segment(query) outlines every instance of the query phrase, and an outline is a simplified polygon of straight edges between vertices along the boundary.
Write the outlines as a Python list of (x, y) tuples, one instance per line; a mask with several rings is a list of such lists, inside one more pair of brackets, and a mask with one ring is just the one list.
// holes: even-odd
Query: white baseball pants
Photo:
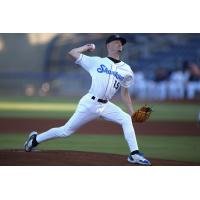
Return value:
[(51, 139), (70, 136), (72, 134), (79, 128), (83, 125), (95, 119), (100, 116), (104, 118), (105, 120), (112, 121), (121, 125), (123, 129), (124, 135), (125, 138), (128, 144), (129, 148), (131, 152), (139, 149), (138, 148), (138, 147), (135, 133), (130, 115), (129, 115), (123, 111), (117, 106), (110, 102), (106, 102), (108, 103), (104, 104), (97, 102), (97, 98), (94, 100), (90, 98), (94, 95), (88, 94), (86, 94), (86, 95), (82, 97), (80, 101), (74, 114), (64, 126), (53, 128), (45, 132), (38, 135), (37, 138), (37, 142), (40, 143)]

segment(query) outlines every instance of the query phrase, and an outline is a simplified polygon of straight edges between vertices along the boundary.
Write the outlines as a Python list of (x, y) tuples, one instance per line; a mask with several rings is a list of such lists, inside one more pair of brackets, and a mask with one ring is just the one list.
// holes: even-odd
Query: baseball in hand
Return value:
[(95, 50), (95, 44), (90, 44), (90, 48), (89, 51), (91, 52)]
[(93, 50), (94, 48), (95, 50), (95, 44), (91, 44)]

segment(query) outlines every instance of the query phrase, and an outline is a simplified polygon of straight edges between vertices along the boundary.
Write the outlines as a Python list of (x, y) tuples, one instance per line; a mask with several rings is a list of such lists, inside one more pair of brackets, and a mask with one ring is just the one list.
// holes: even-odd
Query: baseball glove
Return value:
[(135, 112), (133, 114), (131, 117), (132, 117), (132, 121), (135, 122), (144, 122), (148, 120), (151, 114), (152, 110), (153, 109), (146, 105), (144, 106), (143, 106), (140, 108)]

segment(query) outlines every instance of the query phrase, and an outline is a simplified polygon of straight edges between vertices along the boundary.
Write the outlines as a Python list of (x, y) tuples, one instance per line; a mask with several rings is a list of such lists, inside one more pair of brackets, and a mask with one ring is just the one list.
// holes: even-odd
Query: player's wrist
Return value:
[(84, 52), (89, 50), (89, 46), (87, 45), (85, 45), (81, 47), (83, 53)]
[(84, 51), (90, 51), (91, 52), (95, 50), (95, 45), (93, 44), (87, 44), (83, 46)]

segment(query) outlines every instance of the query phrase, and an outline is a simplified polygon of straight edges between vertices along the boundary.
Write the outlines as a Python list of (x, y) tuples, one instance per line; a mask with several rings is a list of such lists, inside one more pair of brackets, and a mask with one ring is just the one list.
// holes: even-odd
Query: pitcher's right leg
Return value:
[(90, 109), (88, 108), (87, 103), (87, 99), (85, 98), (79, 104), (76, 110), (76, 111), (70, 119), (65, 125), (60, 127), (52, 128), (49, 130), (40, 134), (37, 134), (37, 132), (32, 132), (29, 136), (27, 140), (24, 145), (25, 151), (29, 152), (40, 143), (49, 140), (57, 138), (67, 137), (68, 136), (75, 132), (75, 131), (83, 125), (94, 119), (98, 117), (98, 116), (96, 113), (92, 112), (89, 111), (93, 109)]
[(74, 114), (67, 123), (63, 126), (55, 128), (53, 128), (43, 133), (38, 135), (37, 138), (37, 142), (40, 143), (51, 139), (63, 137), (66, 137), (70, 135), (76, 131), (79, 128), (83, 125), (96, 118), (97, 116), (93, 114), (94, 115), (90, 114), (88, 116), (88, 112), (80, 112), (78, 111), (74, 113)]

